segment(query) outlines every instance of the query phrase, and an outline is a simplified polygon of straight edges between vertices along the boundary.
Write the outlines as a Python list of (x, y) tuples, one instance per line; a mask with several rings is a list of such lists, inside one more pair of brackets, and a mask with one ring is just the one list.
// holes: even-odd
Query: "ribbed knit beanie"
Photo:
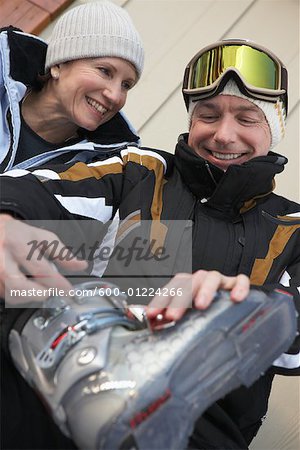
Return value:
[(107, 0), (103, 0), (84, 4), (71, 9), (60, 17), (53, 30), (49, 42), (46, 57), (45, 72), (52, 66), (64, 62), (72, 60), (93, 57), (120, 57), (132, 63), (135, 67), (139, 78), (143, 69), (144, 59), (143, 43), (128, 13), (122, 8)]
[[(285, 134), (286, 121), (286, 117), (285, 110), (283, 106), (283, 103), (278, 96), (277, 103), (257, 99), (244, 95), (239, 89), (235, 81), (230, 79), (227, 83), (222, 91), (217, 95), (231, 95), (245, 99), (251, 102), (261, 109), (264, 114), (270, 129), (271, 135), (271, 143), (270, 150), (273, 148), (281, 141)], [(192, 97), (191, 96), (189, 107), (189, 121), (191, 120), (192, 114), (197, 103), (192, 101)]]

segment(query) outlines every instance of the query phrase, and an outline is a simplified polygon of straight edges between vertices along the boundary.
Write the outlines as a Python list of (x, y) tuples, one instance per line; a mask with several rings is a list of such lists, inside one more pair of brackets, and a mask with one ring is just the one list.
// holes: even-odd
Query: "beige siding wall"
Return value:
[[(296, 201), (300, 201), (299, 115), (299, 0), (114, 0), (114, 2), (124, 7), (131, 15), (144, 41), (146, 53), (145, 71), (140, 82), (129, 95), (128, 103), (125, 110), (130, 119), (139, 132), (144, 145), (162, 148), (172, 153), (178, 134), (187, 130), (187, 117), (181, 94), (181, 82), (185, 66), (189, 60), (198, 49), (221, 38), (232, 37), (248, 38), (264, 45), (274, 51), (285, 63), (289, 71), (290, 81), (290, 99), (288, 124), (286, 137), (276, 150), (289, 158), (289, 163), (284, 173), (277, 177), (277, 192)], [(300, 423), (299, 378), (289, 378), (277, 377), (271, 401), (270, 411), (261, 431), (251, 447), (252, 450), (300, 450)], [(47, 40), (53, 24), (40, 35)], [(72, 6), (87, 2), (76, 0)]]

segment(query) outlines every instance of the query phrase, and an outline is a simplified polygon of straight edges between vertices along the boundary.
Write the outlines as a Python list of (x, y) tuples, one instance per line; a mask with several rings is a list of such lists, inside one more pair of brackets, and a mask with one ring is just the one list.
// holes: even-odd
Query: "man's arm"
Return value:
[(200, 310), (205, 310), (210, 306), (218, 289), (231, 290), (231, 300), (237, 303), (243, 301), (249, 293), (250, 281), (248, 277), (242, 274), (235, 277), (228, 277), (216, 271), (199, 270), (192, 274), (177, 274), (167, 285), (169, 292), (172, 293), (172, 287), (174, 292), (180, 292), (180, 295), (159, 296), (155, 296), (148, 306), (147, 311), (148, 318), (154, 318), (159, 314), (163, 314), (165, 319), (177, 321), (182, 317), (187, 309), (193, 307)]
[[(205, 271), (201, 270), (191, 274), (180, 274), (172, 279), (169, 285), (169, 292), (172, 286), (177, 291), (179, 287), (183, 288), (183, 292), (190, 294), (186, 296), (162, 297), (156, 296), (149, 305), (147, 310), (147, 314), (150, 319), (155, 317), (159, 314), (163, 315), (167, 320), (179, 320), (184, 314), (187, 308), (194, 307), (201, 310), (206, 309), (212, 302), (217, 289), (223, 288), (231, 290), (231, 298), (233, 302), (238, 302), (244, 300), (248, 294), (250, 286), (250, 279), (242, 274), (235, 277), (227, 277), (215, 271)], [(251, 286), (267, 293), (276, 290), (283, 291), (291, 295), (291, 302), (294, 302), (296, 310), (298, 314), (298, 330), (300, 330), (300, 287), (300, 262), (297, 260), (287, 268), (279, 283), (269, 284), (262, 286)], [(273, 367), (274, 372), (283, 375), (300, 375), (300, 337), (299, 333), (290, 348), (275, 361)]]
[[(291, 299), (294, 303), (298, 314), (298, 334), (288, 351), (279, 357), (274, 363), (273, 368), (276, 373), (284, 375), (300, 375), (300, 333), (299, 335), (300, 327), (300, 254), (286, 269), (281, 278), (279, 283), (270, 284), (266, 284), (261, 288), (266, 292), (270, 292), (276, 289), (283, 290), (291, 295)], [(297, 243), (299, 244), (295, 246), (296, 250), (300, 251), (300, 242)]]

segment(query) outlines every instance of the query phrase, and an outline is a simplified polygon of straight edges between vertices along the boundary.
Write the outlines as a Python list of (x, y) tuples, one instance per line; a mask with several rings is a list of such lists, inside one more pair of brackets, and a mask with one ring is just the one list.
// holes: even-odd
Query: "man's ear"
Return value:
[(188, 130), (190, 130), (192, 123), (192, 121), (195, 109), (197, 102), (192, 102), (191, 99), (189, 103), (188, 114)]

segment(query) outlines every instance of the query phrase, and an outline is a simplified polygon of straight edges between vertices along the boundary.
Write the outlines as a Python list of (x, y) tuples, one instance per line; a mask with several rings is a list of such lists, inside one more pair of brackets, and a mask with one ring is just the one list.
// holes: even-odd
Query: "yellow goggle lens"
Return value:
[(246, 45), (225, 45), (206, 51), (196, 60), (191, 68), (191, 74), (189, 82), (189, 89), (197, 89), (207, 87), (211, 85), (229, 68), (234, 68), (240, 72), (246, 83), (256, 88), (265, 89), (276, 90), (280, 89), (280, 68), (276, 62), (269, 56), (261, 51)]

